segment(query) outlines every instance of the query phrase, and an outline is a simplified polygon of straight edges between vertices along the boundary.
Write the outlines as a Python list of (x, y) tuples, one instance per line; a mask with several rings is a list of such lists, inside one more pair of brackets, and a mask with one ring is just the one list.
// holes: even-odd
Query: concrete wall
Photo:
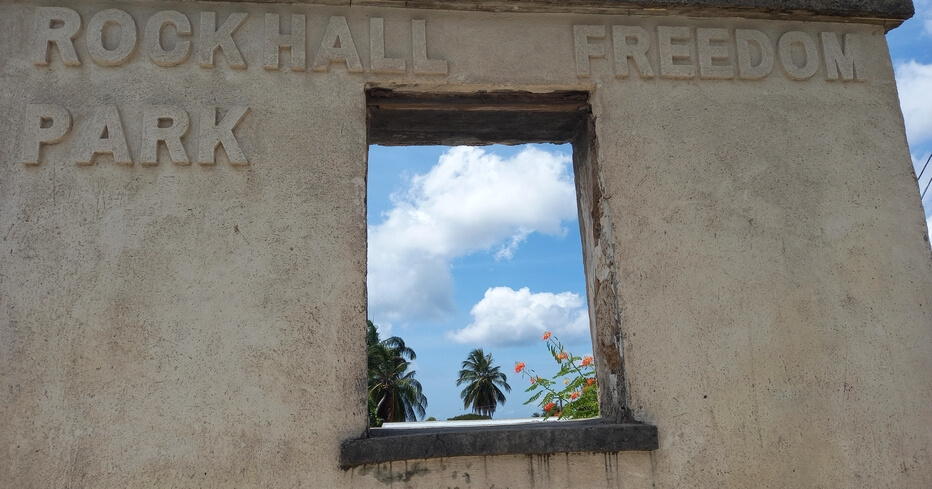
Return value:
[[(881, 25), (726, 18), (470, 12), (303, 5), (87, 1), (70, 6), (81, 16), (73, 57), (41, 42), (46, 2), (0, 3), (0, 163), (0, 475), (2, 487), (708, 487), (929, 487), (932, 483), (932, 261)], [(661, 447), (656, 452), (453, 458), (338, 469), (339, 443), (364, 432), (365, 206), (366, 151), (365, 84), (389, 87), (404, 83), (425, 90), (591, 90), (606, 224), (613, 254), (630, 407), (637, 418), (659, 426)], [(277, 66), (263, 52), (266, 13), (307, 15), (306, 70), (292, 70), (293, 56), (284, 52)], [(614, 41), (626, 31), (611, 26), (640, 26), (649, 37), (649, 79), (630, 62), (629, 76), (621, 77)], [(155, 13), (179, 10), (192, 23), (191, 55), (174, 57), (172, 27), (161, 45), (145, 29)], [(191, 122), (174, 157), (162, 146), (157, 164), (146, 164), (144, 140), (153, 140), (159, 116), (183, 120), (182, 110)], [(126, 54), (110, 31), (95, 51), (95, 20), (126, 19), (109, 8), (127, 11), (138, 31), (138, 47)], [(202, 22), (210, 23), (212, 11), (219, 27), (235, 12), (249, 14), (232, 36), (245, 68), (226, 43), (211, 60)], [(773, 69), (754, 73), (761, 56), (739, 63), (735, 28), (773, 47)], [(405, 73), (387, 73), (370, 30), (373, 18), (384, 19), (384, 56), (405, 59)], [(209, 118), (216, 107), (224, 147), (211, 159)], [(320, 49), (329, 29), (345, 50)], [(348, 52), (344, 18), (360, 61)], [(810, 45), (811, 70), (800, 47)], [(427, 50), (418, 40), (422, 19)]]

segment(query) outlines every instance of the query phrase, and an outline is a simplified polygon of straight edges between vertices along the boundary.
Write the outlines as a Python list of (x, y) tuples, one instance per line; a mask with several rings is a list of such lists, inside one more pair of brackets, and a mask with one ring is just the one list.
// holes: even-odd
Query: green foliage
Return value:
[(421, 385), (414, 377), (416, 371), (408, 371), (409, 362), (417, 358), (413, 349), (407, 347), (401, 337), (393, 336), (384, 340), (380, 340), (376, 326), (367, 319), (368, 397), (369, 422), (371, 426), (380, 426), (384, 422), (414, 421), (418, 418), (424, 418), (428, 401), (423, 394)]
[(473, 413), (487, 416), (490, 420), (498, 404), (504, 404), (506, 399), (502, 389), (509, 393), (511, 388), (507, 381), (506, 375), (500, 371), (500, 366), (492, 366), (493, 360), (491, 354), (485, 355), (482, 349), (475, 349), (468, 355), (467, 360), (463, 361), (456, 385), (467, 384), (461, 393), (461, 397), (464, 402), (464, 408), (471, 409)]
[(371, 385), (367, 403), (368, 410), (369, 426), (374, 427), (380, 427), (384, 422), (384, 420), (378, 416), (377, 409), (377, 403), (373, 400), (371, 392)]
[(446, 419), (449, 421), (465, 421), (484, 420), (488, 420), (492, 419), (491, 416), (475, 414), (476, 413), (469, 413), (461, 415)]
[(429, 422), (433, 421), (437, 421), (437, 418), (436, 418), (432, 416), (424, 420)]
[(561, 367), (552, 379), (538, 376), (521, 361), (516, 364), (515, 371), (528, 377), (532, 384), (524, 391), (530, 394), (530, 398), (524, 402), (525, 405), (535, 403), (540, 406), (544, 417), (556, 416), (561, 419), (580, 419), (598, 416), (598, 392), (592, 356), (580, 357), (567, 352), (561, 342), (549, 333), (546, 333), (543, 339), (547, 341), (547, 346), (554, 359)]

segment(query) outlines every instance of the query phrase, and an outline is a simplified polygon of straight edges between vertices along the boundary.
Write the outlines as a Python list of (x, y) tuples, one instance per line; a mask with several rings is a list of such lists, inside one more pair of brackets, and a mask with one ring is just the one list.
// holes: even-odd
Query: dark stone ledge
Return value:
[(541, 143), (545, 142), (562, 144), (573, 140), (587, 122), (590, 112), (588, 91), (558, 91), (546, 93), (534, 93), (515, 91), (488, 91), (465, 93), (451, 93), (409, 92), (375, 87), (367, 90), (368, 124), (368, 144), (393, 145), (468, 145)]
[(635, 423), (614, 423), (600, 419), (568, 421), (554, 421), (509, 425), (482, 425), (430, 428), (370, 428), (368, 437), (345, 441), (341, 447), (340, 464), (345, 469), (355, 466), (395, 461), (462, 456), (478, 456), (520, 454), (549, 454), (579, 452), (608, 453), (623, 451), (644, 451), (655, 450), (659, 447), (657, 429), (654, 425)]
[(647, 14), (652, 15), (733, 16), (753, 18), (768, 18), (804, 20), (865, 22), (884, 25), (888, 29), (894, 28), (914, 14), (912, 0), (218, 0), (235, 2), (297, 4), (317, 4), (347, 6), (371, 6), (502, 12), (562, 12), (625, 15)]

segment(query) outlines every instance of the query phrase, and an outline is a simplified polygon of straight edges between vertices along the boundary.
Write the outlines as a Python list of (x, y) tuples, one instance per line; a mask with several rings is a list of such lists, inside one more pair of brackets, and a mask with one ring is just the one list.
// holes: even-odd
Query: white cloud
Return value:
[(932, 216), (927, 217), (927, 230), (929, 234), (930, 242), (931, 245), (932, 243)]
[(932, 35), (932, 1), (928, 0), (914, 0), (915, 13), (915, 17), (922, 20), (925, 34)]
[(497, 259), (510, 259), (528, 235), (535, 232), (556, 235), (566, 233), (562, 222), (576, 217), (576, 196), (569, 156), (528, 147), (507, 159), (470, 146), (449, 149), (426, 174), (412, 176), (406, 189), (391, 196), (393, 207), (382, 215), (382, 222), (369, 228), (368, 284), (370, 317), (388, 321), (439, 320), (454, 312), (453, 279), (450, 273), (450, 260), (479, 251), (494, 252)]
[(589, 324), (586, 300), (578, 295), (570, 292), (556, 294), (548, 292), (533, 293), (526, 287), (516, 290), (506, 287), (494, 287), (487, 290), (483, 298), (472, 309), (473, 322), (461, 330), (446, 333), (449, 338), (459, 343), (495, 346), (513, 346), (538, 342), (545, 331), (550, 331), (565, 340), (589, 336)]
[(455, 309), (453, 298), (453, 279), (450, 273), (448, 263), (444, 258), (405, 248), (404, 244), (381, 239), (370, 229), (367, 288), (368, 287), (369, 316), (375, 321), (437, 320), (453, 313)]
[(907, 138), (911, 147), (916, 147), (927, 141), (932, 139), (932, 97), (928, 96), (932, 93), (932, 64), (924, 64), (911, 60), (911, 61), (896, 64), (896, 78), (900, 101), (906, 125)]
[(510, 260), (513, 256), (519, 245), (526, 240), (527, 236), (529, 233), (523, 230), (519, 230), (519, 233), (513, 236), (504, 244), (500, 248), (494, 255), (496, 260), (501, 260), (503, 259)]

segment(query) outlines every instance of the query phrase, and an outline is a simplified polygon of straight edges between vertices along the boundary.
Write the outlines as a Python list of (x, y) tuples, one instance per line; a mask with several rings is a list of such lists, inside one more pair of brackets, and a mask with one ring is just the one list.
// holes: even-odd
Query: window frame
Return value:
[(390, 87), (366, 86), (367, 145), (407, 146), (424, 145), (471, 145), (543, 143), (571, 143), (591, 331), (599, 390), (600, 417), (583, 420), (559, 420), (508, 425), (483, 425), (403, 428), (368, 428), (361, 437), (345, 441), (341, 447), (340, 464), (345, 470), (360, 465), (403, 460), (463, 456), (518, 454), (546, 454), (576, 452), (615, 452), (629, 450), (655, 450), (659, 447), (657, 427), (631, 419), (626, 398), (618, 303), (614, 277), (610, 216), (603, 215), (604, 203), (598, 165), (597, 144), (589, 92), (578, 90), (537, 91), (438, 91), (438, 87)]

